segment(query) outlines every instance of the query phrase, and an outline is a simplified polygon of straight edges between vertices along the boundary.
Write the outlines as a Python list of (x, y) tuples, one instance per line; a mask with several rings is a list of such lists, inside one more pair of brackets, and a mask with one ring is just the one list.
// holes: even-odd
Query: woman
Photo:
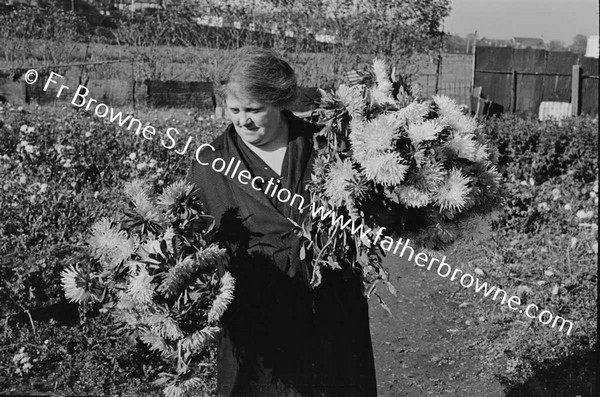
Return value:
[[(204, 204), (206, 211), (215, 217), (219, 227), (218, 240), (227, 245), (230, 256), (229, 268), (236, 280), (235, 297), (222, 319), (223, 329), (218, 339), (218, 396), (354, 396), (367, 397), (376, 395), (375, 371), (369, 326), (367, 301), (361, 293), (360, 282), (349, 263), (344, 270), (324, 270), (321, 286), (310, 289), (310, 263), (300, 259), (299, 250), (303, 239), (302, 234), (292, 221), (301, 224), (301, 216), (308, 216), (307, 211), (300, 213), (298, 206), (289, 204), (269, 193), (267, 181), (304, 198), (305, 203), (311, 203), (305, 183), (309, 181), (314, 158), (313, 134), (321, 128), (298, 118), (284, 108), (295, 102), (297, 87), (296, 78), (291, 66), (271, 51), (252, 47), (246, 47), (239, 50), (225, 65), (216, 81), (216, 88), (226, 103), (227, 111), (232, 122), (221, 136), (203, 149), (189, 171), (188, 180), (198, 188), (197, 194)], [(241, 160), (242, 165), (237, 174), (244, 170), (250, 173), (245, 184), (211, 168), (210, 164), (219, 157), (226, 162)]]

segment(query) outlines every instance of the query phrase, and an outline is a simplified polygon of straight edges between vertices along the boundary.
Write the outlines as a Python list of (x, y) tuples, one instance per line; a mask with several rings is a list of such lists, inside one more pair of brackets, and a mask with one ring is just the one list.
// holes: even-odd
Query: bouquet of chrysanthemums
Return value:
[(219, 328), (219, 319), (234, 296), (234, 279), (223, 267), (225, 250), (209, 242), (215, 219), (203, 212), (201, 203), (193, 194), (193, 187), (182, 182), (171, 185), (155, 200), (150, 198), (148, 187), (142, 181), (136, 180), (125, 185), (125, 192), (130, 201), (130, 206), (118, 223), (105, 218), (94, 224), (87, 242), (90, 260), (67, 268), (62, 274), (62, 282), (67, 298), (83, 305), (102, 303), (113, 317), (153, 350), (176, 363), (176, 374), (163, 373), (156, 383), (165, 385), (164, 391), (166, 396), (180, 396), (201, 385), (200, 378), (196, 376), (201, 367), (198, 361)]
[(315, 146), (319, 148), (309, 189), (314, 203), (323, 209), (322, 214), (331, 211), (332, 216), (307, 217), (303, 227), (313, 253), (313, 285), (319, 285), (321, 266), (339, 267), (340, 262), (355, 263), (361, 267), (366, 292), (372, 291), (375, 283), (383, 280), (394, 291), (381, 264), (382, 249), (374, 240), (382, 241), (385, 234), (410, 238), (415, 247), (440, 250), (454, 241), (480, 232), (478, 227), (487, 224), (482, 217), (501, 206), (502, 194), (500, 176), (495, 167), (496, 153), (479, 131), (476, 119), (464, 113), (451, 98), (436, 95), (428, 101), (414, 99), (391, 77), (386, 64), (380, 60), (375, 60), (370, 71), (366, 71), (357, 85), (342, 85), (334, 92), (322, 92), (318, 111), (325, 126), (315, 138)]

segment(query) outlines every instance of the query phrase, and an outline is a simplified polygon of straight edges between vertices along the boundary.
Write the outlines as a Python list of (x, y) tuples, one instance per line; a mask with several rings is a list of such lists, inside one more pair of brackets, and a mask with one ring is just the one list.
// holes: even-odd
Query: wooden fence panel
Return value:
[[(581, 113), (594, 115), (598, 115), (598, 60), (593, 58), (585, 58), (579, 55), (567, 52), (550, 52), (543, 50), (483, 47), (478, 47), (476, 53), (473, 87), (481, 86), (483, 96), (501, 106), (507, 111), (514, 111), (520, 115), (538, 114), (541, 102), (572, 102), (572, 75), (573, 65), (581, 65), (584, 72), (579, 85), (581, 104)], [(514, 96), (516, 90), (516, 108), (511, 101), (511, 92)], [(512, 71), (517, 71), (516, 86), (513, 79)]]
[(476, 66), (475, 64), (476, 69), (488, 70), (503, 71), (509, 72), (512, 70), (513, 62), (513, 49), (508, 47), (478, 47), (477, 49)]
[[(145, 106), (157, 108), (193, 108), (213, 111), (217, 104), (213, 94), (213, 82), (157, 81), (147, 80), (143, 82), (137, 82), (113, 79), (90, 80), (85, 83), (89, 92), (86, 98), (86, 103), (92, 98), (101, 103), (114, 107), (133, 106)], [(46, 92), (42, 90), (48, 75), (40, 74), (38, 80), (34, 84), (28, 85), (21, 78), (13, 82), (10, 74), (0, 75), (0, 102), (7, 101), (11, 103), (36, 103), (42, 105), (69, 105), (78, 87), (71, 83), (68, 91), (64, 90), (59, 98), (56, 97), (61, 84), (51, 84)], [(298, 99), (289, 109), (295, 112), (303, 112), (315, 109), (314, 101), (320, 98), (320, 91), (314, 87), (298, 87)]]
[(581, 114), (598, 115), (599, 111), (598, 112), (599, 81), (598, 77), (599, 73), (599, 60), (595, 58), (582, 58), (581, 62), (581, 66), (583, 70), (583, 77), (581, 83), (582, 94), (581, 97), (582, 102), (581, 105)]
[(147, 105), (153, 107), (195, 108), (211, 109), (214, 107), (212, 82), (193, 82), (171, 81), (152, 81), (148, 80), (144, 82), (147, 87)]
[(528, 50), (516, 49), (513, 53), (513, 70), (517, 70), (516, 95), (516, 113), (520, 114), (533, 113), (537, 113), (540, 105), (543, 92), (543, 81), (537, 76), (528, 73), (544, 73), (546, 68), (546, 50)]
[[(133, 82), (114, 79), (108, 79), (106, 80), (88, 80), (85, 86), (89, 90), (86, 99), (87, 103), (91, 97), (99, 103), (103, 103), (112, 106), (132, 106), (135, 92), (133, 88)], [(40, 74), (38, 79), (34, 84), (30, 85), (21, 80), (19, 84), (23, 85), (23, 89), (24, 97), (18, 99), (19, 102), (24, 102), (28, 103), (33, 102), (41, 105), (64, 104), (70, 103), (78, 89), (78, 85), (74, 84), (69, 85), (69, 90), (63, 90), (59, 98), (57, 95), (61, 84), (50, 84), (47, 91), (43, 91), (44, 86), (48, 75)], [(78, 98), (78, 103), (82, 102)]]
[[(482, 95), (488, 99), (505, 107), (510, 103), (511, 85), (511, 76), (513, 52), (512, 48), (492, 47), (481, 47), (477, 49), (475, 64), (474, 87), (483, 86)], [(506, 72), (505, 74), (497, 73), (481, 73), (476, 71), (478, 70), (485, 70), (502, 72)]]
[(554, 76), (542, 76), (543, 88), (542, 101), (567, 102), (571, 102), (571, 81), (572, 65), (578, 64), (578, 55), (570, 52), (561, 52), (549, 51), (546, 64), (546, 73), (551, 74), (557, 74)]

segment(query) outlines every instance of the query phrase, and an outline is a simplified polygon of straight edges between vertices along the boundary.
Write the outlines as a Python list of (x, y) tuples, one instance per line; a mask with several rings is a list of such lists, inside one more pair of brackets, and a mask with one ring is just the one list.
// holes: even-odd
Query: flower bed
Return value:
[(594, 358), (597, 347), (598, 199), (598, 120), (582, 117), (556, 122), (542, 122), (506, 117), (488, 121), (485, 126), (489, 136), (498, 143), (503, 171), (508, 181), (508, 206), (495, 224), (492, 238), (485, 241), (482, 248), (469, 247), (471, 251), (485, 251), (484, 255), (477, 260), (477, 264), (493, 282), (527, 301), (574, 321), (575, 325), (570, 335), (514, 312), (494, 310), (490, 316), (490, 307), (479, 308), (479, 315), (489, 318), (502, 330), (487, 335), (491, 369), (507, 388), (508, 392), (531, 396), (591, 395), (590, 389), (595, 380)]

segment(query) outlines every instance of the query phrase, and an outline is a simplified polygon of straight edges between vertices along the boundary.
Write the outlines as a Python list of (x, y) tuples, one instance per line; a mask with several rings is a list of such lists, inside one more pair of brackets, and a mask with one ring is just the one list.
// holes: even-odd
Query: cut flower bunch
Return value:
[(126, 184), (124, 190), (130, 201), (130, 207), (118, 223), (104, 218), (94, 224), (87, 242), (90, 260), (69, 267), (62, 272), (62, 282), (67, 298), (86, 307), (95, 303), (102, 303), (104, 309), (153, 350), (176, 363), (176, 374), (163, 373), (156, 383), (164, 386), (165, 396), (181, 396), (201, 385), (201, 357), (219, 329), (219, 320), (233, 297), (234, 280), (229, 272), (224, 271), (225, 250), (209, 242), (215, 219), (203, 212), (201, 203), (193, 194), (193, 187), (181, 181), (169, 186), (155, 201), (149, 197), (149, 189), (143, 181), (135, 180)]
[(340, 263), (355, 263), (361, 268), (366, 295), (372, 294), (378, 281), (384, 281), (393, 294), (393, 289), (381, 264), (382, 249), (374, 240), (381, 228), (385, 228), (381, 236), (393, 235), (411, 239), (414, 248), (441, 249), (459, 238), (477, 235), (487, 223), (483, 216), (502, 206), (501, 177), (494, 166), (497, 155), (479, 132), (476, 119), (464, 114), (451, 98), (435, 95), (430, 102), (414, 99), (392, 78), (385, 63), (376, 58), (371, 69), (363, 75), (359, 84), (341, 86), (333, 93), (323, 91), (318, 113), (325, 126), (315, 138), (315, 146), (318, 151), (309, 188), (313, 202), (357, 223), (364, 223), (362, 231), (370, 230), (369, 235), (354, 233), (333, 220), (336, 216), (306, 219), (303, 226), (313, 255), (313, 285), (319, 285), (321, 266), (340, 267)]

